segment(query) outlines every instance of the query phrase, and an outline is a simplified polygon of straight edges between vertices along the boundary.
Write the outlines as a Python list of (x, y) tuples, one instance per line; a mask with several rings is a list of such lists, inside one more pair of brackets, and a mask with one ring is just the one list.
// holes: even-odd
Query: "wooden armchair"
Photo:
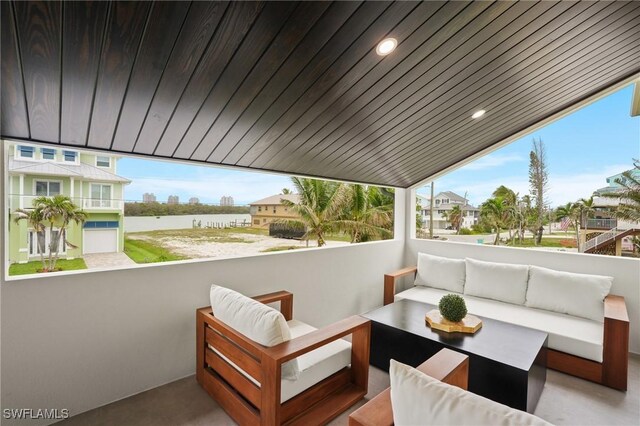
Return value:
[[(196, 378), (199, 383), (223, 408), (240, 425), (265, 425), (298, 424), (305, 425), (324, 424), (364, 397), (368, 388), (368, 379), (370, 336), (370, 322), (362, 317), (354, 316), (272, 347), (262, 346), (231, 328), (216, 318), (210, 307), (197, 309), (197, 355)], [(281, 404), (281, 368), (284, 363), (348, 335), (352, 335), (351, 352), (351, 364)], [(280, 301), (280, 311), (288, 322), (292, 319), (293, 305), (293, 294), (282, 291), (253, 298), (265, 304)]]
[[(443, 349), (416, 368), (426, 374), (441, 381), (466, 390), (468, 386), (469, 360), (468, 356), (448, 349)], [(390, 426), (394, 425), (390, 389), (388, 388), (349, 415), (349, 426)]]

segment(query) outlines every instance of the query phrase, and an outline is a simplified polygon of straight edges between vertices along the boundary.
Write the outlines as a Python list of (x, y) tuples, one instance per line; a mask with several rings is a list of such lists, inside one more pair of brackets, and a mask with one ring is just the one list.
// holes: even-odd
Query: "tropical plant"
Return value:
[(580, 223), (585, 225), (585, 230), (587, 229), (588, 219), (592, 217), (595, 212), (595, 208), (593, 196), (587, 199), (581, 197), (577, 202), (580, 214)]
[(496, 232), (496, 236), (494, 241), (494, 245), (499, 245), (501, 229), (506, 228), (509, 221), (512, 220), (513, 214), (513, 208), (508, 205), (502, 197), (495, 197), (487, 200), (480, 206), (480, 215), (485, 224), (491, 227)]
[[(20, 209), (16, 211), (16, 216), (15, 221), (28, 220), (30, 225), (34, 228), (38, 236), (38, 244), (43, 266), (43, 272), (50, 271), (55, 271), (57, 260), (58, 260), (61, 243), (75, 247), (66, 241), (65, 234), (69, 223), (74, 222), (78, 224), (85, 221), (87, 216), (85, 212), (72, 202), (68, 196), (60, 195), (56, 195), (52, 197), (41, 196), (34, 199), (33, 203), (34, 209), (30, 211)], [(48, 262), (44, 258), (44, 231), (48, 224), (51, 237), (48, 248)], [(53, 229), (58, 228), (56, 233)]]
[(451, 210), (447, 211), (444, 215), (445, 219), (451, 223), (451, 226), (456, 230), (456, 234), (460, 234), (459, 233), (463, 220), (463, 211), (459, 205), (454, 205)]
[(393, 221), (393, 200), (381, 192), (379, 187), (351, 184), (346, 186), (348, 195), (343, 212), (339, 219), (335, 221), (335, 228), (341, 231), (347, 232), (351, 237), (351, 243), (355, 243), (388, 237), (393, 234), (390, 229)]
[[(492, 193), (493, 197), (499, 197), (503, 200), (503, 204), (507, 207), (507, 209), (503, 225), (508, 229), (508, 241), (514, 242), (514, 237), (513, 230), (519, 226), (521, 222), (518, 206), (519, 201), (517, 193), (503, 185), (501, 185)], [(522, 240), (522, 234), (518, 233), (521, 237)]]
[(579, 228), (581, 217), (581, 212), (579, 203), (574, 203), (570, 202), (565, 205), (558, 207), (555, 211), (555, 217), (560, 220), (565, 219), (569, 220), (574, 227), (575, 231), (576, 244), (579, 250), (580, 246)]
[(633, 159), (634, 169), (622, 173), (622, 178), (618, 178), (614, 181), (622, 188), (616, 192), (601, 194), (605, 197), (619, 199), (619, 203), (615, 212), (617, 217), (621, 219), (633, 222), (640, 222), (640, 160)]
[(546, 194), (548, 187), (548, 171), (545, 146), (540, 137), (538, 140), (534, 139), (532, 145), (532, 149), (530, 153), (529, 175), (530, 191), (535, 200), (535, 209), (536, 213), (535, 218), (536, 240), (535, 238), (536, 245), (540, 245), (542, 238), (544, 217), (546, 202)]
[(283, 188), (282, 190), (282, 194), (285, 195), (290, 194), (292, 193), (291, 189), (287, 188)]

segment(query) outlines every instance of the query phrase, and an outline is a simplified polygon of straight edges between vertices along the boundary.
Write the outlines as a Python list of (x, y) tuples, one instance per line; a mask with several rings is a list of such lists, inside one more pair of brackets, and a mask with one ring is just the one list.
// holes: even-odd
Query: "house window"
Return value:
[(259, 219), (255, 219), (254, 221), (254, 225), (259, 225), (260, 223)]
[(28, 158), (33, 159), (34, 157), (34, 151), (35, 151), (34, 147), (24, 146), (18, 146), (17, 149), (18, 156), (21, 158)]
[(52, 232), (49, 228), (44, 231), (35, 232), (37, 231), (31, 229), (28, 234), (28, 251), (29, 255), (38, 255), (43, 254), (48, 255), (50, 250), (62, 254), (66, 254), (66, 233), (64, 233), (58, 241), (59, 230), (55, 228)]
[(96, 156), (96, 166), (101, 167), (110, 167), (110, 157), (106, 156)]
[(61, 183), (57, 181), (35, 181), (35, 196), (50, 196), (59, 195), (61, 192)]
[(111, 207), (111, 185), (105, 184), (94, 184), (92, 183), (90, 188), (91, 190), (91, 207)]
[(274, 206), (273, 208), (273, 212), (275, 215), (276, 211), (276, 206)]
[(258, 206), (258, 212), (261, 212), (262, 210), (261, 206)]
[(41, 148), (41, 155), (43, 160), (55, 160), (55, 153), (56, 153), (55, 149), (45, 148)]
[(63, 153), (64, 161), (67, 162), (71, 162), (75, 163), (77, 158), (77, 152), (64, 150)]

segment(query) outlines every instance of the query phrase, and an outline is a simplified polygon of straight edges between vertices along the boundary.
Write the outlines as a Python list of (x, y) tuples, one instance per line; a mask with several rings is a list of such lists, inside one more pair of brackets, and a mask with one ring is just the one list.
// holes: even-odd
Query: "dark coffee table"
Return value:
[(483, 327), (474, 334), (449, 333), (431, 329), (425, 322), (425, 314), (436, 307), (432, 305), (409, 300), (401, 300), (361, 315), (372, 320), (370, 364), (388, 372), (390, 358), (415, 367), (445, 347), (468, 355), (470, 363), (469, 372), (469, 391), (520, 410), (532, 413), (535, 409), (546, 380), (546, 358), (547, 334), (536, 330), (482, 317)]

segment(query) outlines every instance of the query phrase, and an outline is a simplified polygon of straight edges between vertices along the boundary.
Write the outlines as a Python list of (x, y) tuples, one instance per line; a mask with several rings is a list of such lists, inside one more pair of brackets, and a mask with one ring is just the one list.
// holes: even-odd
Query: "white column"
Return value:
[(19, 206), (21, 209), (24, 208), (24, 174), (20, 174), (19, 177)]
[(70, 177), (70, 197), (73, 203), (74, 202), (75, 204), (74, 197), (74, 183), (75, 181), (73, 177)]

